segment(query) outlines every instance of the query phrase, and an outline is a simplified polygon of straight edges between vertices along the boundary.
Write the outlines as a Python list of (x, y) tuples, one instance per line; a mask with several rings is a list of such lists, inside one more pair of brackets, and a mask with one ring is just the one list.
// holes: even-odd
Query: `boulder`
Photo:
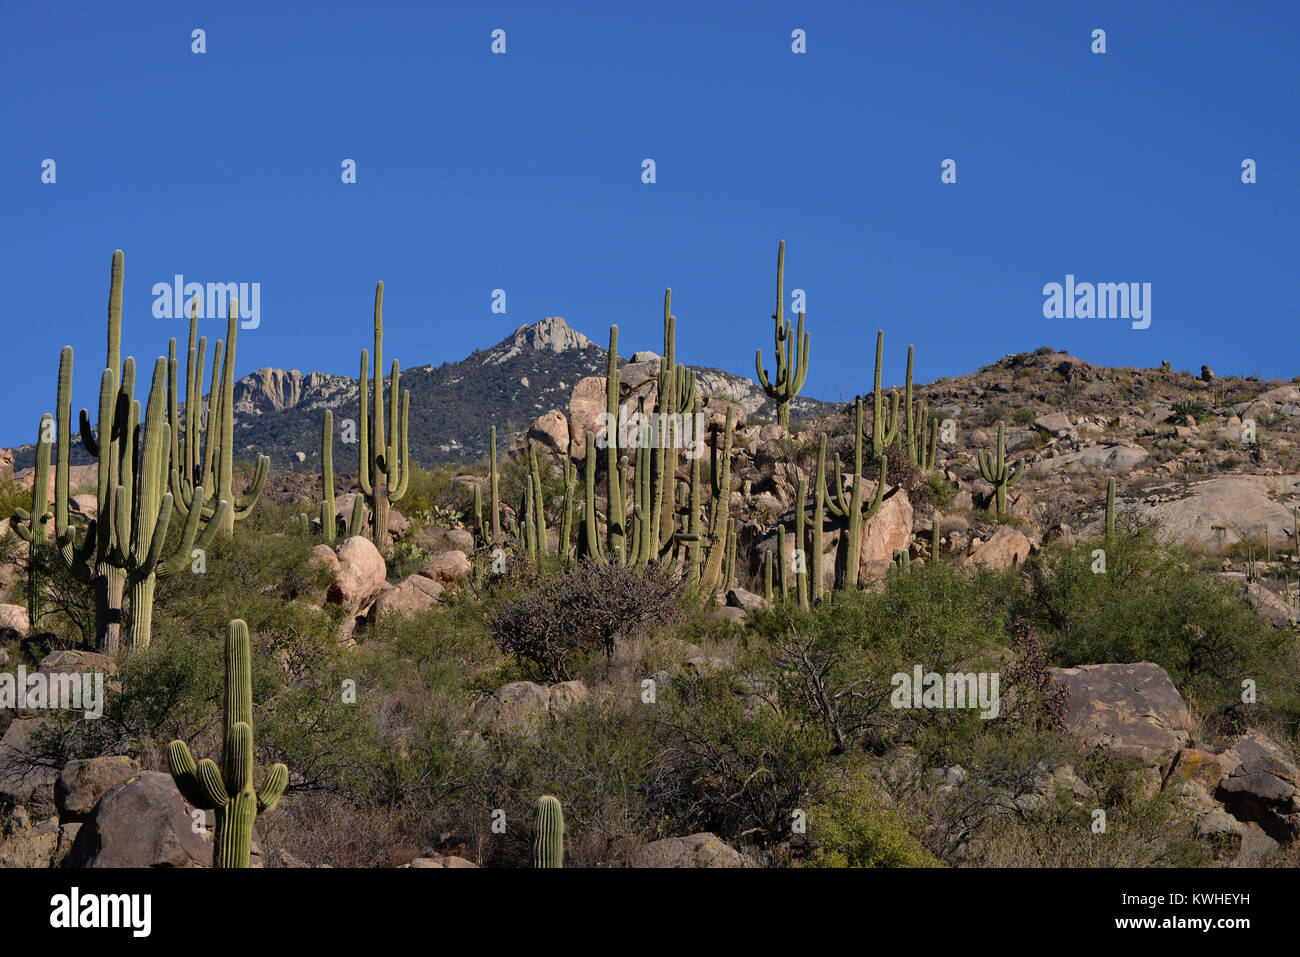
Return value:
[(54, 789), (54, 799), (59, 811), (59, 819), (64, 822), (82, 822), (89, 815), (102, 797), (116, 785), (140, 772), (140, 766), (134, 759), (124, 756), (109, 756), (71, 761), (64, 767), (57, 780)]
[(747, 612), (751, 612), (764, 604), (764, 598), (760, 595), (738, 587), (727, 590), (726, 597), (727, 606), (742, 609)]
[(549, 712), (553, 714), (561, 713), (587, 701), (590, 695), (589, 689), (584, 682), (577, 680), (556, 683), (549, 688)]
[(432, 557), (421, 569), (421, 574), (439, 583), (445, 587), (467, 578), (472, 570), (472, 566), (465, 552), (458, 550), (451, 550)]
[(435, 855), (437, 856), (415, 858), (407, 866), (414, 869), (439, 868), (477, 868), (478, 865), (462, 857), (449, 855)]
[(552, 410), (535, 419), (527, 433), (527, 438), (533, 440), (540, 450), (563, 454), (568, 452), (570, 439), (568, 418), (558, 410)]
[(1191, 717), (1185, 701), (1163, 668), (1153, 663), (1142, 662), (1130, 664), (1101, 664), (1048, 669), (1053, 678), (1069, 690), (1066, 724), (1068, 732), (1089, 746), (1107, 748), (1119, 754), (1137, 758), (1146, 766), (1166, 767), (1190, 743)]
[(1149, 458), (1149, 453), (1139, 446), (1127, 444), (1093, 446), (1040, 461), (1037, 465), (1049, 471), (1063, 471), (1077, 473), (1095, 471), (1112, 474), (1129, 471)]
[[(896, 550), (910, 550), (913, 529), (914, 511), (906, 492), (900, 488), (896, 493), (883, 501), (876, 515), (863, 522), (859, 554), (859, 584), (865, 585), (884, 578), (891, 564)], [(870, 482), (864, 490), (865, 500), (869, 501), (875, 493), (875, 482)]]
[(570, 438), (570, 456), (576, 460), (585, 460), (586, 448), (586, 432), (591, 431), (599, 438), (601, 417), (607, 410), (607, 378), (603, 376), (592, 376), (581, 379), (575, 384), (570, 397), (568, 416), (568, 427)]
[(437, 604), (444, 589), (440, 583), (422, 575), (412, 575), (380, 594), (370, 609), (370, 621), (377, 621), (386, 614), (395, 613), (405, 617), (410, 617)]
[(19, 717), (12, 721), (0, 741), (0, 804), (21, 805), (42, 813), (54, 811), (53, 789), (59, 773), (57, 768), (42, 763), (32, 750), (32, 735), (47, 722), (41, 717)]
[(386, 585), (386, 564), (382, 556), (370, 540), (362, 536), (354, 536), (343, 541), (337, 548), (339, 567), (334, 584), (329, 591), (329, 600), (344, 607), (351, 613), (356, 613), (376, 598)]
[(26, 637), (30, 629), (30, 623), (26, 608), (12, 604), (0, 604), (0, 637)]
[(1033, 546), (1031, 541), (1017, 529), (1008, 525), (1001, 525), (986, 542), (979, 545), (972, 554), (965, 559), (963, 563), (968, 565), (983, 564), (996, 569), (1006, 569), (1021, 566), (1030, 553)]
[(628, 860), (629, 866), (639, 868), (734, 868), (743, 866), (741, 855), (712, 833), (698, 833), (687, 836), (670, 838), (649, 843), (633, 851)]
[(1152, 520), (1158, 523), (1158, 536), (1164, 541), (1186, 545), (1211, 554), (1221, 554), (1232, 545), (1246, 538), (1262, 540), (1265, 529), (1274, 543), (1292, 542), (1294, 519), (1291, 509), (1278, 499), (1296, 500), (1300, 495), (1300, 475), (1232, 475), (1196, 483), (1189, 488), (1186, 496), (1178, 500), (1133, 506), (1141, 521)]
[(546, 718), (550, 708), (551, 694), (548, 688), (530, 681), (519, 681), (502, 686), (478, 703), (475, 709), (475, 723), (484, 730), (530, 731), (538, 727)]
[(170, 775), (157, 772), (141, 772), (115, 785), (100, 799), (78, 832), (65, 865), (69, 867), (197, 867), (211, 865), (212, 847), (203, 834), (195, 832), (189, 806), (182, 798)]
[(1274, 840), (1289, 844), (1300, 832), (1300, 771), (1287, 753), (1266, 736), (1252, 732), (1245, 735), (1221, 756), (1224, 761), (1235, 767), (1215, 788), (1214, 797), (1223, 803), (1226, 810), (1239, 820), (1255, 822)]

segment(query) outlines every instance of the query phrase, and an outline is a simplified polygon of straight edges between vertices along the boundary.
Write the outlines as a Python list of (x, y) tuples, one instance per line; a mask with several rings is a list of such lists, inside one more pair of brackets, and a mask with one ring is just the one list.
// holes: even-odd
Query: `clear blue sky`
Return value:
[[(103, 361), (103, 327), (111, 250), (126, 250), (125, 349), (147, 368), (187, 323), (153, 318), (151, 286), (180, 272), (190, 280), (261, 282), (261, 326), (239, 336), (238, 374), (267, 365), (356, 375), (377, 278), (386, 281), (386, 354), (410, 366), (460, 359), (523, 324), (556, 314), (601, 343), (612, 321), (622, 326), (621, 352), (660, 348), (663, 287), (673, 286), (680, 359), (751, 375), (756, 346), (770, 358), (777, 239), (787, 240), (787, 289), (805, 288), (813, 354), (805, 395), (834, 400), (870, 390), (876, 328), (886, 329), (888, 380), (901, 380), (907, 343), (917, 344), (916, 377), (925, 382), (1048, 343), (1100, 364), (1187, 368), (1290, 378), (1300, 373), (1295, 286), (1300, 197), (1297, 74), (1300, 3), (1117, 2), (613, 3), (40, 3), (9, 0), (0, 11), (0, 192), (6, 398), (0, 445), (32, 442), (40, 413), (53, 408), (59, 347), (77, 348), (75, 407), (92, 403)], [(1042, 287), (1070, 273), (1085, 281), (1152, 283), (1152, 327), (1141, 332), (1118, 320), (1044, 319)], [(1257, 160), (1258, 184), (1241, 184), (1241, 161)], [(507, 54), (490, 54), (492, 29), (506, 29)], [(492, 289), (507, 290), (507, 315), (490, 312)], [(943, 159), (957, 160), (957, 184), (939, 182)], [(790, 52), (792, 29), (807, 30), (807, 54)], [(339, 182), (344, 158), (358, 162), (357, 184)], [(1092, 29), (1106, 29), (1107, 53), (1090, 53)], [(641, 183), (641, 161), (656, 160), (657, 184)], [(207, 53), (191, 53), (192, 29), (206, 30)], [(57, 161), (55, 185), (40, 182), (43, 159)]]

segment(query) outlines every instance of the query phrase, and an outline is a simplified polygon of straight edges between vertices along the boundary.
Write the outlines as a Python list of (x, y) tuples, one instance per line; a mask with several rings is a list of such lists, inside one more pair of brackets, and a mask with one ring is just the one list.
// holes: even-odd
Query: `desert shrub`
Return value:
[(955, 491), (942, 472), (934, 469), (926, 478), (926, 483), (928, 490), (928, 496), (934, 507), (943, 510), (949, 508), (955, 496)]
[(654, 811), (685, 833), (709, 831), (732, 841), (743, 840), (765, 847), (780, 844), (790, 838), (792, 813), (824, 797), (832, 740), (821, 725), (801, 715), (787, 713), (764, 695), (763, 679), (754, 677), (738, 682), (735, 674), (724, 673), (702, 678), (676, 680), (658, 699), (656, 734), (663, 750), (663, 775), (651, 799)]
[(1033, 409), (1029, 408), (1020, 408), (1015, 411), (1012, 420), (1015, 424), (1022, 425), (1030, 425), (1036, 420), (1037, 416)]
[(432, 556), (431, 552), (411, 540), (395, 542), (385, 557), (388, 582), (396, 583), (419, 572)]
[(603, 660), (606, 664), (613, 657), (616, 642), (633, 639), (655, 623), (669, 623), (679, 615), (677, 600), (680, 584), (670, 571), (656, 565), (640, 570), (609, 562), (582, 561), (560, 574), (546, 579), (502, 604), (489, 614), (489, 626), (501, 651), (550, 681), (569, 680), (578, 675), (589, 673)]
[(418, 466), (412, 466), (406, 496), (395, 506), (417, 529), (431, 524), (456, 526), (472, 520), (473, 493), (471, 488), (454, 481), (454, 477), (465, 470), (448, 466), (427, 470)]
[(1172, 411), (1171, 420), (1176, 419), (1181, 419), (1187, 416), (1199, 417), (1207, 411), (1205, 406), (1193, 399), (1183, 399), (1176, 402), (1172, 405)]
[(813, 867), (850, 868), (936, 867), (941, 865), (912, 835), (906, 822), (895, 810), (888, 808), (876, 793), (865, 769), (859, 768), (846, 775), (824, 802), (814, 806), (808, 811), (809, 833), (818, 848), (808, 865)]
[(1277, 677), (1270, 664), (1282, 655), (1285, 638), (1271, 631), (1230, 584), (1199, 572), (1190, 557), (1174, 546), (1161, 544), (1150, 527), (1105, 542), (1106, 572), (1093, 573), (1093, 550), (1104, 543), (1083, 542), (1070, 549), (1046, 550), (1025, 564), (1030, 588), (1021, 607), (1026, 617), (1041, 629), (1052, 663), (1063, 666), (1098, 663), (1151, 661), (1163, 667), (1186, 697), (1209, 709), (1239, 699), (1242, 679), (1249, 677), (1264, 683)]

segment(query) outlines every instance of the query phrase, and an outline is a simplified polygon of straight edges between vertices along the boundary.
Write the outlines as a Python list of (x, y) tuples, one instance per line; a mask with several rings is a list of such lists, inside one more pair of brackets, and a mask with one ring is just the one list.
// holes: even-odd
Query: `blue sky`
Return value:
[[(870, 389), (876, 329), (886, 330), (886, 379), (901, 380), (908, 343), (916, 343), (918, 381), (958, 373), (1046, 343), (1105, 365), (1159, 365), (1286, 378), (1300, 374), (1294, 285), (1300, 203), (1295, 38), (1300, 35), (1300, 3), (774, 3), (335, 3), (10, 3), (0, 8), (1, 258), (5, 289), (6, 399), (0, 446), (31, 442), (41, 413), (53, 408), (59, 347), (77, 348), (75, 407), (92, 403), (102, 365), (109, 260), (115, 247), (126, 251), (125, 349), (146, 367), (187, 324), (153, 317), (152, 285), (173, 279), (261, 283), (261, 326), (240, 334), (237, 373), (270, 366), (356, 375), (377, 279), (385, 280), (386, 354), (410, 366), (457, 360), (526, 323), (557, 314), (602, 344), (612, 321), (621, 325), (621, 353), (660, 348), (663, 287), (673, 286), (679, 359), (752, 376), (755, 347), (771, 360), (776, 241), (787, 241), (786, 289), (806, 289), (812, 367), (803, 394), (835, 401)], [(1082, 281), (1152, 283), (1152, 326), (1138, 331), (1122, 320), (1043, 318), (1043, 285), (1070, 274)], [(940, 183), (941, 161), (957, 160), (957, 183)], [(1256, 160), (1258, 183), (1241, 183), (1242, 159)], [(489, 52), (494, 28), (506, 30), (506, 54)], [(206, 30), (207, 53), (191, 53), (192, 29)], [(494, 288), (506, 289), (507, 314), (491, 313)], [(807, 54), (791, 53), (793, 29), (806, 30)], [(655, 159), (657, 183), (641, 183), (642, 159)], [(357, 183), (342, 184), (340, 163), (356, 160)], [(1107, 53), (1090, 52), (1094, 28), (1106, 30)], [(40, 182), (44, 159), (56, 160), (56, 183)], [(216, 339), (225, 323), (206, 319), (202, 331)]]

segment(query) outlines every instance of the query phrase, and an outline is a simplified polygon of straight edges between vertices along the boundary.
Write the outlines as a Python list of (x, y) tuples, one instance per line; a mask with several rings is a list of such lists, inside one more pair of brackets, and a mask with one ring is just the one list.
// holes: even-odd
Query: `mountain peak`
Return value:
[(539, 322), (520, 326), (508, 337), (488, 352), (483, 364), (499, 364), (528, 351), (560, 353), (567, 351), (585, 349), (592, 344), (587, 337), (568, 326), (563, 317), (547, 317)]

